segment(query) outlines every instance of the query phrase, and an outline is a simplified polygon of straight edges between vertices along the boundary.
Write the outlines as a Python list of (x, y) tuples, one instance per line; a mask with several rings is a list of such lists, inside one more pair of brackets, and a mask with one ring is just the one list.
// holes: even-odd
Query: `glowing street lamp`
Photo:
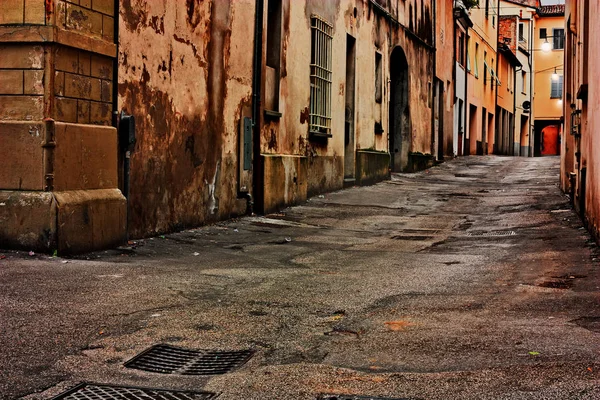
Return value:
[(552, 81), (558, 81), (559, 77), (559, 74), (558, 76), (556, 68), (555, 66), (554, 71), (551, 77)]
[(552, 45), (549, 41), (548, 43), (547, 37), (544, 43), (542, 43), (541, 47), (542, 51), (546, 52), (550, 52), (548, 51), (552, 50)]

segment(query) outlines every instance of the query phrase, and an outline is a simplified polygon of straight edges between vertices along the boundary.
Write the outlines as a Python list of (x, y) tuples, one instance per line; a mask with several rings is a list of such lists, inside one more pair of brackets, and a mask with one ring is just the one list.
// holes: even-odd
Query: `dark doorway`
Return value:
[(403, 171), (408, 165), (408, 155), (410, 147), (410, 113), (408, 101), (409, 97), (409, 86), (408, 65), (406, 57), (402, 48), (397, 47), (392, 51), (390, 63), (390, 96), (389, 119), (389, 144), (391, 159), (391, 167), (392, 171)]
[(557, 120), (539, 120), (534, 122), (534, 156), (559, 155), (560, 153), (560, 127)]
[(437, 159), (443, 162), (444, 158), (444, 118), (444, 82), (438, 80), (437, 83), (437, 98), (436, 96), (437, 104), (436, 110), (437, 116), (436, 115), (437, 127), (436, 125), (437, 132)]
[(469, 137), (465, 141), (465, 155), (476, 154), (477, 146), (477, 133), (478, 129), (477, 124), (478, 121), (477, 116), (477, 111), (478, 109), (476, 105), (470, 104), (469, 109)]
[(344, 171), (344, 177), (345, 183), (353, 183), (355, 176), (355, 63), (356, 56), (355, 47), (355, 38), (347, 34), (346, 64), (345, 99), (345, 138)]
[(486, 152), (487, 146), (487, 110), (484, 106), (482, 109), (482, 124), (481, 128), (482, 136), (481, 145), (480, 147), (478, 143), (477, 152), (478, 155), (482, 155), (487, 154), (487, 150)]

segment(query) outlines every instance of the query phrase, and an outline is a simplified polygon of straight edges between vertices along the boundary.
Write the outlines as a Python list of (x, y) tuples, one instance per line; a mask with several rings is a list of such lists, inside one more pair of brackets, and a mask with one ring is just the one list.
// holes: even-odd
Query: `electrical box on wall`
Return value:
[(253, 122), (251, 118), (247, 116), (243, 116), (240, 120), (239, 135), (239, 145), (238, 182), (238, 191), (241, 193), (250, 193), (252, 190), (252, 178), (253, 136)]

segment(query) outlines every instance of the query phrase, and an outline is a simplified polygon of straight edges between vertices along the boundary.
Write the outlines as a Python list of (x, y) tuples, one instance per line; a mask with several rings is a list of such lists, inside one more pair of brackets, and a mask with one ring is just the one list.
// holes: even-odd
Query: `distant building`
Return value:
[(560, 154), (561, 127), (563, 112), (563, 86), (565, 33), (564, 26), (564, 5), (553, 5), (549, 6), (541, 6), (536, 14), (534, 44), (534, 61), (535, 69), (534, 74), (534, 127), (535, 137), (534, 155), (556, 155)]
[[(534, 15), (537, 9), (537, 0), (503, 0), (500, 4), (500, 12), (501, 18), (499, 34), (499, 43), (505, 44), (516, 57), (520, 64), (515, 69), (515, 75), (512, 82), (514, 98), (514, 129), (510, 141), (512, 148), (508, 146), (511, 155), (533, 156), (534, 139), (533, 134), (533, 92), (532, 88), (534, 80), (534, 54), (537, 50), (533, 48), (534, 43), (535, 21)], [(507, 97), (507, 92), (502, 94)]]
[(497, 60), (498, 5), (498, 1), (494, 0), (480, 1), (478, 6), (472, 7), (469, 11), (473, 26), (469, 31), (465, 45), (466, 51), (467, 91), (466, 89), (467, 125), (464, 139), (463, 154), (470, 155), (492, 154), (494, 150), (494, 129), (497, 115), (496, 102), (496, 89), (498, 85), (497, 68)]

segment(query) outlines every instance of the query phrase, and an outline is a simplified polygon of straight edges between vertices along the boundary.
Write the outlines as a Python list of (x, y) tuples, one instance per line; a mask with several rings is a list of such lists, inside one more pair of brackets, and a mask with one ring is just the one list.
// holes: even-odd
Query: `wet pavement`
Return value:
[[(68, 259), (11, 252), (0, 253), (0, 305), (0, 399), (48, 399), (81, 382), (217, 392), (221, 399), (314, 399), (320, 394), (346, 394), (418, 399), (600, 399), (600, 266), (597, 249), (558, 187), (559, 158), (464, 157), (416, 174), (394, 174), (392, 180), (368, 187), (353, 188), (310, 199), (307, 203), (264, 217), (250, 217), (131, 243), (130, 247)], [(125, 368), (123, 363), (159, 342), (191, 349), (256, 351), (250, 361), (232, 372), (213, 376), (168, 375)]]

